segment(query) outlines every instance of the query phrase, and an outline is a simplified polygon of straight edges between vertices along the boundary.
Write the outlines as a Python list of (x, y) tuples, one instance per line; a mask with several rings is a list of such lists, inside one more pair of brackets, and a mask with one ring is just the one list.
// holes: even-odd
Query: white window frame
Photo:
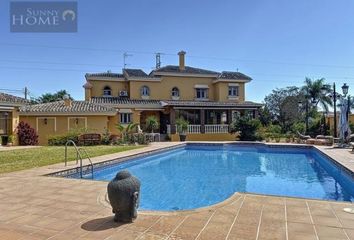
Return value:
[(229, 85), (228, 88), (228, 96), (231, 97), (238, 97), (239, 95), (239, 86), (231, 85)]
[(132, 122), (132, 113), (120, 113), (120, 123), (123, 124), (128, 124)]
[(150, 96), (150, 88), (148, 86), (144, 85), (145, 86), (142, 86), (140, 90), (141, 98), (146, 99), (148, 99)]
[[(109, 96), (112, 96), (112, 91), (111, 87), (107, 86), (106, 85), (103, 89), (103, 96), (107, 96), (105, 97)], [(106, 93), (109, 92), (109, 94)]]
[[(201, 100), (207, 100), (208, 98), (208, 88), (197, 88), (195, 89), (196, 93), (196, 99)], [(199, 93), (200, 97), (198, 97), (198, 91), (200, 94)]]
[(180, 92), (179, 88), (175, 87), (173, 87), (171, 91), (171, 98), (174, 100), (178, 100), (180, 97)]

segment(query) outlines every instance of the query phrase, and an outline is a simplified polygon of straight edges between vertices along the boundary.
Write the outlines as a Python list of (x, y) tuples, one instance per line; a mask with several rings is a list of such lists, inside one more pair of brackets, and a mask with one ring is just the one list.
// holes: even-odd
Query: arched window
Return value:
[(149, 97), (150, 95), (150, 90), (148, 86), (143, 86), (141, 89), (141, 96), (144, 97)]
[(180, 96), (179, 89), (177, 87), (173, 87), (172, 90), (172, 97), (174, 98), (178, 98)]
[(103, 96), (111, 96), (112, 95), (112, 91), (110, 87), (109, 86), (105, 86), (103, 90)]

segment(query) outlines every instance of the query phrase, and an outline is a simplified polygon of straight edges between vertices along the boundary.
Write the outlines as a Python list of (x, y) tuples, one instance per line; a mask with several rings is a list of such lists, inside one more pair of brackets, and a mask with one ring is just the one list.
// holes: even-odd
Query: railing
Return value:
[(227, 125), (216, 124), (214, 125), (205, 125), (205, 133), (228, 133), (229, 131), (229, 126)]
[(201, 130), (201, 125), (188, 125), (188, 128), (187, 133), (201, 133), (200, 128)]
[(89, 166), (91, 166), (91, 176), (93, 180), (93, 164), (87, 152), (84, 148), (78, 148), (74, 141), (70, 140), (68, 140), (65, 145), (65, 166), (67, 166), (67, 148), (69, 144), (72, 144), (74, 147), (76, 151), (76, 164), (78, 164), (78, 160), (80, 160), (80, 178), (84, 177), (83, 176), (83, 172), (82, 157), (81, 152), (82, 150), (85, 154), (90, 163)]
[[(229, 126), (224, 124), (215, 124), (211, 125), (204, 125), (205, 127), (205, 133), (228, 133), (229, 131)], [(187, 133), (197, 133), (197, 134), (201, 133), (201, 125), (188, 125), (188, 128)], [(167, 134), (171, 134), (171, 126), (169, 125), (167, 125)], [(177, 129), (177, 126), (176, 127)]]

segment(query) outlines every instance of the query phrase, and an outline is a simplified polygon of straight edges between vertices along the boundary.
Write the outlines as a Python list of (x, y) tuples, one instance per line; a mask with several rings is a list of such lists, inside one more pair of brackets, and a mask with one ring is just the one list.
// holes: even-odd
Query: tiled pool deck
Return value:
[[(199, 210), (169, 213), (159, 212), (140, 212), (137, 220), (133, 223), (123, 225), (113, 222), (113, 216), (105, 198), (107, 183), (103, 182), (42, 176), (49, 173), (64, 170), (63, 163), (49, 166), (7, 174), (0, 175), (0, 239), (21, 239), (25, 240), (38, 239), (115, 239), (119, 240), (132, 239), (257, 239), (350, 239), (354, 239), (354, 214), (345, 213), (342, 208), (349, 207), (354, 208), (354, 204), (348, 203), (310, 200), (306, 199), (278, 197), (238, 193), (220, 204)], [(354, 154), (349, 153), (349, 149), (335, 149), (327, 147), (318, 148), (354, 172)], [(158, 143), (145, 148), (94, 158), (94, 163), (118, 157), (175, 146), (180, 143)], [(68, 168), (75, 166), (71, 164)]]

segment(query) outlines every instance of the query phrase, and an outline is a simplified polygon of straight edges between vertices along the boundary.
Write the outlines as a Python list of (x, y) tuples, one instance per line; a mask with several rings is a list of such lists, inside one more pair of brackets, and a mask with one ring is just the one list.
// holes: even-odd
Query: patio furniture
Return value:
[(354, 152), (354, 134), (351, 134), (350, 137), (350, 142), (349, 143), (352, 148), (352, 152)]
[[(310, 138), (312, 137), (308, 135), (304, 135), (302, 134), (298, 131), (297, 130), (297, 134), (301, 142), (309, 144), (314, 144), (312, 143), (310, 143), (311, 142), (314, 140), (314, 139)], [(310, 140), (309, 143), (306, 143), (308, 142), (306, 141), (311, 139), (311, 141)]]
[(332, 136), (318, 135), (317, 134), (315, 144), (320, 145), (332, 146), (334, 142), (334, 138)]
[(155, 143), (156, 136), (158, 140), (159, 143), (161, 141), (160, 137), (160, 133), (145, 133), (145, 137), (147, 137), (147, 139), (151, 139), (153, 143), (154, 141)]
[(79, 145), (97, 145), (101, 143), (101, 135), (96, 133), (87, 133), (79, 136), (78, 141), (79, 141)]

